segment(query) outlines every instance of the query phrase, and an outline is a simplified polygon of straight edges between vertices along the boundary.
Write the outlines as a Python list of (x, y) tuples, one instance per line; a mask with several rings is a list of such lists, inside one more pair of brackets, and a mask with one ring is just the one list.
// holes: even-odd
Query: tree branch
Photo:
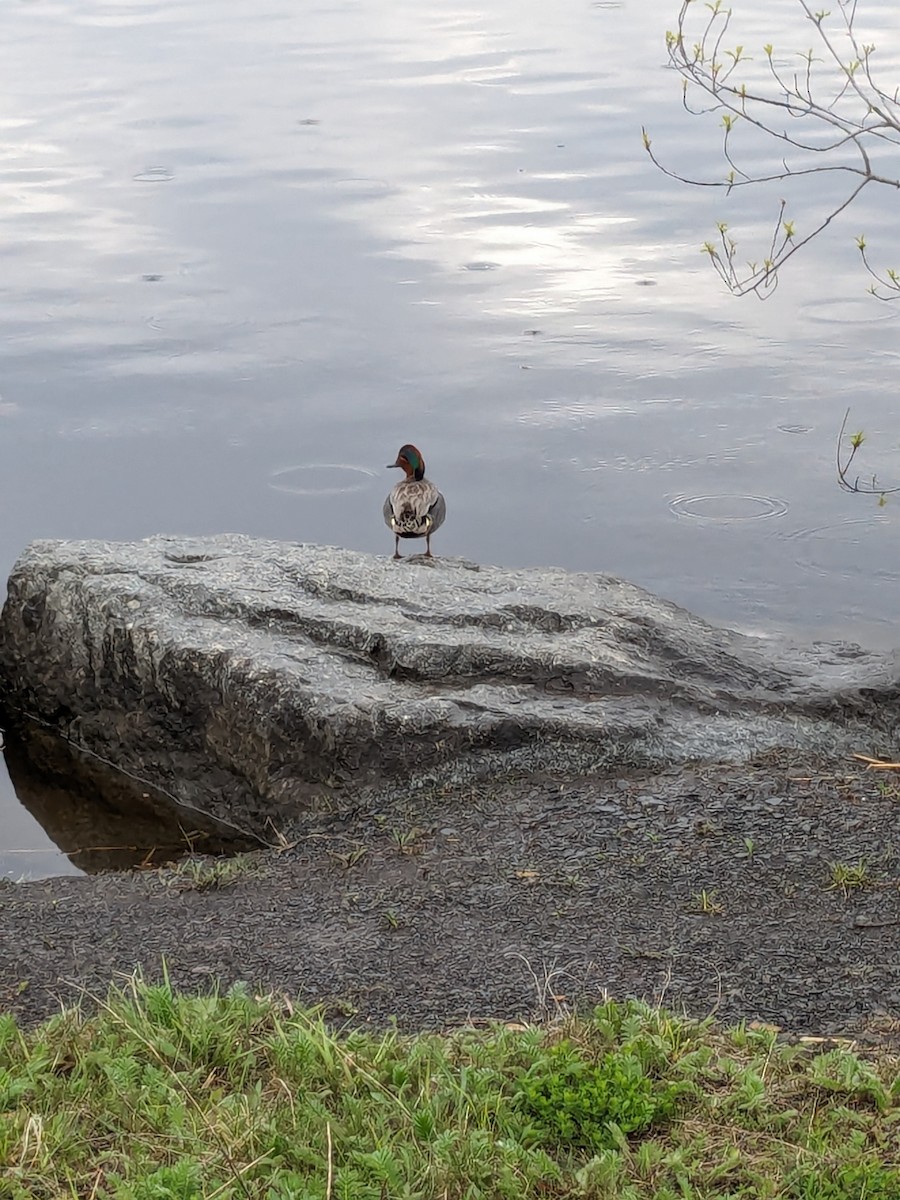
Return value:
[(844, 449), (843, 445), (850, 412), (849, 407), (845, 412), (836, 443), (836, 470), (839, 484), (844, 491), (856, 494), (874, 494), (879, 496), (879, 506), (885, 505), (887, 495), (896, 493), (900, 490), (898, 486), (883, 488), (878, 483), (877, 476), (873, 474), (867, 483), (861, 483), (858, 475), (851, 479), (849, 473), (852, 464), (865, 440), (865, 434), (861, 430), (849, 436), (850, 453), (843, 459)]
[[(696, 11), (695, 0), (682, 0), (675, 30), (665, 35), (669, 65), (683, 77), (683, 108), (694, 116), (722, 111), (722, 154), (729, 171), (722, 179), (694, 179), (664, 164), (656, 155), (646, 128), (642, 131), (645, 150), (655, 166), (670, 177), (695, 186), (723, 188), (728, 195), (733, 188), (798, 179), (808, 175), (844, 173), (855, 178), (848, 195), (802, 239), (795, 238), (793, 223), (784, 221), (786, 201), (782, 200), (767, 258), (742, 273), (736, 268), (736, 243), (724, 234), (727, 226), (720, 222), (721, 249), (708, 242), (703, 247), (723, 281), (739, 296), (754, 291), (761, 295), (774, 287), (781, 267), (844, 212), (869, 182), (900, 189), (900, 178), (874, 171), (869, 148), (880, 145), (900, 146), (900, 88), (891, 94), (874, 81), (870, 65), (875, 46), (860, 43), (854, 27), (858, 0), (837, 0), (841, 21), (839, 35), (846, 39), (848, 54), (844, 58), (836, 39), (824, 25), (829, 13), (814, 11), (809, 0), (797, 0), (800, 11), (814, 27), (826, 56), (818, 59), (812, 49), (801, 55), (805, 67), (790, 80), (779, 71), (771, 44), (764, 47), (768, 76), (774, 83), (776, 92), (738, 80), (737, 67), (754, 62), (741, 44), (727, 49), (726, 39), (732, 24), (732, 11), (719, 0), (704, 5), (707, 14), (697, 41), (689, 42), (687, 26), (690, 13)], [(815, 157), (814, 164), (791, 163), (785, 153), (781, 169), (751, 173), (740, 165), (737, 147), (739, 125), (744, 123), (801, 155)], [(864, 238), (857, 239), (865, 269), (873, 279), (870, 292), (882, 299), (900, 298), (900, 275), (893, 271), (876, 272), (866, 255)], [(852, 147), (859, 156), (857, 162), (822, 161)], [(837, 80), (820, 100), (822, 70)], [(699, 108), (690, 103), (692, 88), (708, 99)], [(780, 119), (797, 125), (797, 133), (780, 123)], [(830, 130), (831, 134), (824, 143), (820, 136)]]

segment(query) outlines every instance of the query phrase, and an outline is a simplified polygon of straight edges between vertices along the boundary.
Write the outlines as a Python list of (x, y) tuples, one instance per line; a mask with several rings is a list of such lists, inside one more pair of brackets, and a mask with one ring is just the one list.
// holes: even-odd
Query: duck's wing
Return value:
[(446, 504), (443, 494), (435, 489), (436, 497), (428, 510), (428, 514), (431, 519), (431, 532), (434, 532), (444, 522), (446, 515)]
[(390, 528), (393, 528), (394, 513), (393, 500), (393, 490), (385, 500), (383, 508), (383, 516), (385, 524)]

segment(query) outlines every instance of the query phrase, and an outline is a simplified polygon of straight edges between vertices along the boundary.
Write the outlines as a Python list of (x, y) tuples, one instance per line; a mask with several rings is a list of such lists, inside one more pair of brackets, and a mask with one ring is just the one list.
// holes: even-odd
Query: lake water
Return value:
[[(0, 8), (0, 249), (0, 573), (33, 537), (135, 539), (158, 532), (235, 531), (391, 553), (380, 505), (393, 476), (382, 468), (405, 440), (417, 442), (448, 499), (449, 518), (435, 541), (436, 552), (511, 565), (551, 565), (619, 573), (712, 619), (744, 629), (894, 643), (900, 505), (842, 493), (835, 483), (834, 442), (846, 407), (871, 436), (863, 467), (898, 482), (897, 316), (868, 296), (853, 241), (864, 230), (876, 261), (899, 266), (895, 193), (874, 191), (793, 260), (772, 300), (736, 299), (724, 290), (698, 248), (726, 218), (749, 257), (760, 258), (780, 194), (796, 195), (800, 233), (834, 192), (818, 177), (804, 195), (785, 188), (732, 195), (687, 187), (655, 171), (641, 148), (641, 125), (648, 126), (656, 152), (686, 174), (724, 176), (715, 123), (683, 114), (679, 79), (665, 67), (664, 33), (676, 20), (678, 0), (456, 3), (452, 0), (280, 0), (11, 2)], [(15, 876), (74, 870), (21, 805), (5, 776), (0, 783), (0, 872)], [(752, 20), (746, 44), (807, 48), (813, 33), (792, 4), (739, 0)], [(860, 5), (859, 29), (878, 45), (886, 81), (900, 83), (900, 15), (890, 3)], [(748, 147), (752, 162), (774, 168), (771, 147)]]

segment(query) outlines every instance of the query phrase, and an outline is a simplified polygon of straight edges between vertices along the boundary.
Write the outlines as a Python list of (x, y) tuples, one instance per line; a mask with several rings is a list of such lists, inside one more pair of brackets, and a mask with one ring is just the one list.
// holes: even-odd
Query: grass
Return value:
[(545, 1200), (896, 1200), (900, 1193), (900, 1061), (884, 1055), (869, 1060), (846, 1047), (781, 1043), (772, 1028), (717, 1029), (637, 1004), (608, 1004), (549, 1028), (512, 1025), (407, 1038), (396, 1032), (333, 1031), (318, 1015), (235, 989), (223, 996), (186, 996), (136, 980), (101, 1003), (96, 1016), (67, 1010), (33, 1031), (20, 1029), (10, 1015), (0, 1016), (0, 1197), (9, 1200), (467, 1200), (534, 1197)]
[(256, 874), (259, 868), (257, 858), (247, 854), (237, 854), (229, 857), (211, 858), (185, 858), (173, 863), (162, 877), (168, 886), (178, 891), (207, 891), (225, 888), (239, 880)]
[(724, 907), (715, 890), (703, 889), (691, 896), (691, 907), (693, 911), (708, 915), (724, 915)]
[(393, 828), (392, 837), (397, 848), (402, 854), (414, 854), (419, 848), (419, 841), (426, 831), (416, 826), (407, 829)]
[(367, 847), (358, 843), (345, 852), (331, 851), (328, 852), (333, 861), (339, 864), (341, 868), (348, 871), (361, 862), (368, 852)]
[(829, 863), (829, 889), (840, 889), (845, 897), (852, 891), (867, 887), (873, 883), (873, 877), (866, 861), (861, 860), (852, 864), (839, 861)]

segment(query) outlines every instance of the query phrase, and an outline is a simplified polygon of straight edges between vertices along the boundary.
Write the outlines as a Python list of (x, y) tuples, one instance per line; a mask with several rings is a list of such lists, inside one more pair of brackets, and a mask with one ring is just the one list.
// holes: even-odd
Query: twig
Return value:
[(843, 490), (852, 493), (878, 495), (882, 500), (886, 496), (900, 491), (898, 486), (886, 488), (880, 486), (874, 473), (869, 483), (860, 483), (859, 475), (852, 480), (848, 477), (848, 473), (857, 453), (865, 439), (861, 431), (851, 436), (850, 443), (851, 449), (846, 461), (842, 461), (842, 446), (850, 413), (849, 406), (845, 412), (836, 443), (836, 467), (839, 484)]
[(866, 763), (867, 770), (900, 770), (900, 762), (895, 762), (876, 759), (866, 755), (858, 753), (854, 753), (852, 757), (857, 760)]

